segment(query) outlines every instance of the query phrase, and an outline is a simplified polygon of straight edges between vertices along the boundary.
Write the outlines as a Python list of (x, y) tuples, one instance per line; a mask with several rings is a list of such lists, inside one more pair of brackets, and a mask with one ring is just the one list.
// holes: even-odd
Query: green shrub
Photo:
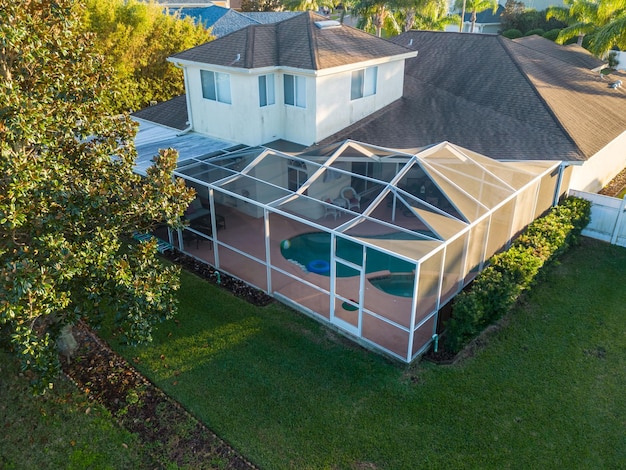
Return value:
[(514, 39), (522, 37), (523, 35), (521, 31), (517, 29), (508, 29), (510, 30), (503, 31), (502, 34), (503, 36), (508, 38), (510, 39)]
[(540, 28), (536, 28), (528, 31), (523, 35), (526, 36), (537, 35), (542, 36), (546, 33), (545, 32), (544, 30)]
[(591, 202), (582, 199), (570, 197), (554, 208), (545, 216), (536, 220), (514, 241), (509, 250), (495, 255), (490, 259), (488, 267), (480, 273), (469, 290), (463, 292), (456, 297), (453, 303), (452, 317), (446, 324), (445, 347), (454, 353), (458, 352), (485, 328), (496, 321), (511, 308), (522, 292), (532, 286), (542, 266), (551, 261), (577, 241), (581, 231), (589, 223)]
[(561, 30), (560, 28), (556, 28), (548, 31), (543, 34), (543, 37), (552, 41), (555, 42)]

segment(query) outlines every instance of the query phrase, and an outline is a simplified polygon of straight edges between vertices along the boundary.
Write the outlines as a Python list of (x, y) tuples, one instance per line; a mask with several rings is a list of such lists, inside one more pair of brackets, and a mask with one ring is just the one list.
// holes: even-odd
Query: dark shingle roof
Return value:
[(396, 37), (393, 41), (419, 50), (418, 57), (406, 61), (404, 97), (373, 115), (324, 140), (321, 145), (350, 138), (386, 147), (414, 149), (442, 141), (448, 141), (498, 159), (587, 160), (626, 129), (626, 94), (624, 89), (609, 89), (607, 81), (602, 81), (597, 73), (574, 65), (570, 55), (565, 54), (566, 62), (526, 44), (512, 41), (500, 36), (454, 33), (412, 31)]
[(575, 66), (584, 68), (589, 70), (598, 69), (607, 63), (599, 59), (594, 56), (588, 51), (582, 47), (575, 44), (568, 45), (564, 47), (542, 37), (537, 35), (528, 36), (515, 39), (512, 41), (558, 60)]
[(407, 53), (409, 49), (345, 25), (327, 29), (318, 28), (315, 23), (328, 19), (311, 12), (305, 12), (274, 24), (252, 25), (213, 41), (174, 55), (172, 59), (186, 60), (209, 64), (245, 68), (256, 68), (270, 66), (283, 66), (311, 70), (317, 70)]
[(132, 114), (135, 117), (176, 129), (183, 130), (188, 126), (188, 117), (186, 101), (186, 95), (182, 95), (172, 99), (140, 110)]

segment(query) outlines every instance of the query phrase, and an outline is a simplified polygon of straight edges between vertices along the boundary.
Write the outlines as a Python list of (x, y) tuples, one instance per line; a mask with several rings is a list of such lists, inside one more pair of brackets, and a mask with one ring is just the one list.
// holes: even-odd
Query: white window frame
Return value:
[(378, 67), (374, 66), (364, 69), (353, 71), (351, 77), (351, 100), (360, 99), (364, 97), (375, 95), (377, 91), (377, 79)]
[(265, 75), (261, 75), (258, 77), (259, 93), (259, 106), (262, 107), (270, 106), (275, 104), (275, 78), (274, 74), (269, 74)]
[(202, 97), (206, 99), (227, 104), (232, 104), (231, 95), (230, 74), (205, 70), (201, 70)]
[(303, 108), (306, 108), (306, 77), (297, 75), (285, 74), (284, 77), (284, 101), (285, 105)]

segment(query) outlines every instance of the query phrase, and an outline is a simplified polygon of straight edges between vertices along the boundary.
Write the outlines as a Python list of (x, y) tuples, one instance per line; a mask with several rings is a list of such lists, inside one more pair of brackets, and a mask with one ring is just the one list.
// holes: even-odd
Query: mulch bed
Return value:
[[(195, 469), (218, 469), (248, 470), (257, 468), (184, 409), (181, 405), (149, 381), (121, 356), (116, 353), (86, 325), (81, 323), (72, 330), (79, 347), (70, 361), (61, 357), (64, 373), (92, 399), (104, 405), (123, 427), (139, 436), (141, 442), (150, 450), (145, 453), (150, 461), (146, 463), (146, 468), (169, 468), (171, 463)], [(177, 252), (168, 254), (167, 258), (211, 282), (256, 305), (263, 306), (273, 301), (272, 297), (235, 278), (224, 274), (188, 256)]]
[(607, 196), (616, 197), (626, 185), (626, 169), (624, 169), (616, 176), (603, 188), (598, 193)]

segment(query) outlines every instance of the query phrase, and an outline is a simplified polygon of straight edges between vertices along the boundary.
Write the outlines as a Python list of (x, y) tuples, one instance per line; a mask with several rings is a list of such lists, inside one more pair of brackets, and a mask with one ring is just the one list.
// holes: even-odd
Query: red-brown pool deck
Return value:
[[(266, 264), (266, 242), (264, 234), (264, 217), (256, 218), (228, 206), (216, 205), (216, 214), (224, 218), (225, 228), (218, 228), (216, 243), (200, 236), (185, 237), (185, 252), (212, 265), (216, 266), (216, 257), (219, 257), (219, 269), (266, 291), (268, 283), (268, 270)], [(307, 309), (308, 313), (331, 322), (330, 295), (313, 288), (307, 282), (330, 292), (330, 276), (308, 272), (282, 256), (280, 247), (282, 241), (307, 232), (316, 231), (313, 227), (274, 213), (270, 215), (270, 237), (269, 244), (272, 269), (270, 270), (272, 294), (280, 300), (289, 299)], [(387, 294), (366, 281), (363, 295), (366, 308), (407, 329), (410, 327), (412, 298)], [(362, 337), (406, 359), (409, 340), (409, 333), (363, 311), (361, 330)], [(336, 294), (359, 303), (359, 276), (337, 278)], [(412, 355), (430, 339), (433, 333), (434, 317), (416, 333)], [(334, 316), (356, 327), (359, 312), (345, 309), (341, 299), (337, 299)], [(335, 219), (332, 215), (314, 222), (325, 227), (334, 228), (348, 221), (354, 215), (344, 214)], [(376, 219), (391, 221), (391, 208), (377, 208)], [(364, 224), (359, 235), (375, 235), (376, 226)], [(398, 215), (404, 218), (403, 225), (410, 224), (416, 225), (413, 229), (423, 228), (417, 219)], [(236, 250), (258, 259), (258, 262), (243, 255)], [(370, 273), (367, 277), (375, 277), (385, 273)], [(284, 275), (281, 271), (292, 274), (297, 279)], [(423, 319), (416, 318), (416, 325)]]

